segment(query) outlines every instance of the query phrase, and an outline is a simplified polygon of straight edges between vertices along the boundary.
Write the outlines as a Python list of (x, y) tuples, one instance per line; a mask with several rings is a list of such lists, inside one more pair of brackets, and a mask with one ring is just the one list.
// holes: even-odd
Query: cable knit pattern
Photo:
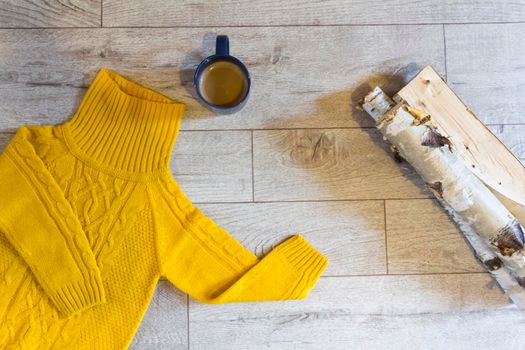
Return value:
[(329, 262), (299, 235), (286, 240), (261, 260), (194, 206), (171, 176), (169, 162), (184, 110), (183, 105), (103, 67), (97, 74), (72, 118), (60, 125), (21, 126), (0, 158), (0, 197), (6, 200), (0, 201), (0, 349), (124, 349), (128, 347), (152, 296), (158, 277), (164, 276), (182, 290), (198, 300), (208, 303), (295, 299), (305, 297)]
[[(58, 232), (75, 232), (74, 236), (63, 235), (69, 245), (76, 245), (75, 249), (71, 249), (71, 251), (82, 251), (86, 238), (78, 221), (64, 197), (62, 192), (51, 175), (37, 155), (32, 147), (17, 137), (12, 141), (11, 146), (15, 153), (28, 167), (27, 172), (36, 175), (34, 178), (35, 181), (34, 186), (43, 190), (49, 199), (45, 202), (50, 203), (56, 215), (62, 217), (66, 225)], [(81, 261), (86, 264), (79, 263), (79, 266), (88, 267), (86, 273), (96, 274), (97, 270), (96, 266), (90, 259), (89, 253), (85, 253), (77, 258), (79, 262)]]

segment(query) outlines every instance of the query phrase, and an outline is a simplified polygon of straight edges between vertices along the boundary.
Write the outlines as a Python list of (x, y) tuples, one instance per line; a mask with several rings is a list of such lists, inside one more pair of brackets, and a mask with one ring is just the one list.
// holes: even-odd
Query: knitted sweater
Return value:
[[(0, 158), (0, 349), (127, 349), (146, 310), (159, 277), (164, 276), (177, 287), (199, 301), (211, 303), (296, 299), (305, 298), (329, 261), (298, 235), (289, 238), (260, 260), (193, 205), (172, 177), (168, 167), (185, 106), (105, 68), (99, 70), (72, 118), (60, 125), (20, 127)], [(260, 220), (267, 220), (262, 212)]]

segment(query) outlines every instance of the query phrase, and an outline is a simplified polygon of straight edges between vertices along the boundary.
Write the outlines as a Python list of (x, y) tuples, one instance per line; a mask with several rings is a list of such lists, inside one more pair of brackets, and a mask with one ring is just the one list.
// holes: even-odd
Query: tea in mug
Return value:
[(248, 81), (242, 69), (235, 64), (228, 61), (221, 61), (219, 60), (206, 67), (199, 80), (199, 87), (202, 97), (209, 103), (220, 106), (234, 105), (241, 101), (246, 95), (248, 91)]

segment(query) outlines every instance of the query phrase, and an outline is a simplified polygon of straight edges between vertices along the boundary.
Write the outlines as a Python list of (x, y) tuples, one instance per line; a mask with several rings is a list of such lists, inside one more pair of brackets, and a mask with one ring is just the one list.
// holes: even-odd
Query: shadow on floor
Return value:
[[(340, 140), (331, 128), (308, 129), (290, 130), (286, 138), (271, 144), (275, 149), (274, 153), (279, 155), (275, 160), (286, 164), (279, 167), (287, 166), (300, 167), (304, 169), (303, 176), (319, 179), (314, 181), (322, 181), (326, 193), (323, 197), (336, 200), (346, 200), (341, 195), (340, 181), (330, 181), (330, 177), (336, 176), (341, 179), (342, 174), (333, 174), (345, 168), (334, 166), (339, 162), (353, 162), (351, 156), (356, 150), (348, 140)], [(349, 104), (351, 113), (347, 116), (358, 126), (356, 131), (363, 131), (373, 147), (378, 147), (383, 150), (384, 158), (383, 162), (395, 162), (393, 155), (389, 150), (389, 146), (374, 127), (368, 114), (358, 108), (360, 100), (371, 90), (378, 85), (389, 94), (393, 95), (403, 87), (413, 77), (418, 73), (421, 67), (410, 65), (405, 69), (393, 75), (384, 74), (368, 77), (356, 83), (347, 90), (338, 91), (322, 96), (314, 102), (314, 107), (315, 114), (296, 117), (291, 119), (294, 124), (299, 120), (304, 121), (312, 117), (318, 118), (327, 110), (331, 111), (325, 115), (333, 115), (333, 105), (341, 107), (341, 114), (346, 108), (342, 108), (344, 103)], [(433, 198), (425, 187), (422, 180), (412, 167), (406, 163), (397, 164), (401, 169), (402, 176), (419, 189), (420, 198)], [(334, 244), (333, 250), (323, 252), (329, 257), (342, 249), (340, 245)], [(366, 221), (367, 211), (358, 211), (355, 215), (362, 217), (361, 222)], [(318, 193), (318, 189), (312, 194), (307, 193), (309, 189), (305, 187), (304, 197), (310, 199)], [(390, 199), (389, 194), (385, 192), (377, 200)], [(485, 287), (491, 289), (495, 287), (495, 283), (491, 282)], [(450, 297), (457, 297), (457, 291), (450, 291)], [(448, 290), (440, 289), (440, 293), (446, 294)], [(347, 198), (351, 200), (358, 200), (361, 198)], [(354, 164), (356, 167), (360, 166), (359, 162)], [(257, 190), (254, 197), (257, 201)], [(382, 235), (378, 240), (384, 239)], [(349, 172), (348, 176), (353, 176)]]

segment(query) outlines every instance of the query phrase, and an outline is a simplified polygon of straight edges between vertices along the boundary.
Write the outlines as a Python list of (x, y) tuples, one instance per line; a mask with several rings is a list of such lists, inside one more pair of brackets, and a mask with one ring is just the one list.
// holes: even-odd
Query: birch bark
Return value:
[[(457, 155), (454, 148), (454, 141), (441, 135), (438, 129), (432, 122), (432, 116), (423, 111), (415, 109), (403, 102), (396, 103), (379, 88), (375, 88), (364, 100), (363, 108), (376, 122), (377, 128), (391, 144), (400, 157), (410, 163), (424, 180), (429, 188), (458, 226), (480, 261), (491, 273), (511, 300), (520, 307), (525, 307), (525, 258), (523, 254), (524, 242), (523, 228), (512, 214), (481, 180), (477, 178)], [(413, 220), (417, 220), (416, 212)]]

